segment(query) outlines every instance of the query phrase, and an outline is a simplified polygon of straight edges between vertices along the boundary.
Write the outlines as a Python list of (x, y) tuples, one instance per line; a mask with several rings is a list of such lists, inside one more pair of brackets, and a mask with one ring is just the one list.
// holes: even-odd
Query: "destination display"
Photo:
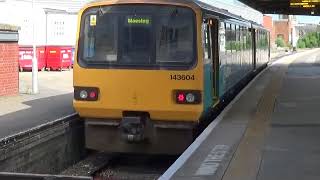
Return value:
[(290, 0), (290, 7), (308, 8), (315, 8), (319, 6), (320, 4), (320, 0)]
[(128, 25), (149, 26), (151, 25), (151, 17), (145, 16), (127, 16), (126, 19), (126, 24)]

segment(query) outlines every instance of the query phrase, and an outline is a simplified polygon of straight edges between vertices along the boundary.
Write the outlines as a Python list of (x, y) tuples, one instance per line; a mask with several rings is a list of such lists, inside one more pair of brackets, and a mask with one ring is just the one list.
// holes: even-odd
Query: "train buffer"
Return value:
[(220, 180), (282, 180), (305, 179), (320, 179), (320, 171), (318, 170), (320, 162), (320, 143), (319, 139), (320, 135), (320, 74), (320, 50), (312, 50), (283, 58), (271, 64), (261, 73), (243, 90), (239, 94), (193, 143), (160, 178), (179, 180), (186, 179), (203, 180), (207, 179)]

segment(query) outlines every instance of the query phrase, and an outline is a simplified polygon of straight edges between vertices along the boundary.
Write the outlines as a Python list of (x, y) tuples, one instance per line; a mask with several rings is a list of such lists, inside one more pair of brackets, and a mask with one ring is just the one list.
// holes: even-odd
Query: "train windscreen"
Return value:
[(177, 6), (149, 5), (114, 5), (110, 6), (95, 7), (88, 10), (84, 13), (82, 17), (78, 58), (80, 65), (88, 66), (111, 67), (142, 67), (163, 68), (168, 67), (189, 68), (195, 64), (196, 58), (195, 21), (195, 14), (191, 9)]

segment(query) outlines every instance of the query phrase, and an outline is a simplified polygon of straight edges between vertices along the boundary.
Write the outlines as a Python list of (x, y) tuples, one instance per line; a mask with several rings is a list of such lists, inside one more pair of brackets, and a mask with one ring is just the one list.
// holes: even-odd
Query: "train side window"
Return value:
[(226, 31), (226, 36), (225, 34), (226, 38), (226, 52), (227, 54), (232, 51), (232, 38), (231, 25), (228, 23), (226, 23), (225, 25), (226, 29), (225, 27)]
[(203, 32), (204, 40), (203, 38), (204, 52), (204, 59), (211, 59), (212, 55), (212, 50), (211, 33), (210, 27), (208, 21), (209, 20), (204, 20), (203, 27)]
[(247, 61), (250, 57), (249, 56), (249, 50), (248, 37), (249, 39), (248, 35), (249, 35), (248, 31), (248, 27), (244, 27), (244, 33), (243, 31), (244, 35), (244, 40), (243, 38), (244, 43), (245, 57)]
[(226, 50), (226, 34), (225, 23), (223, 22), (220, 23), (219, 32), (219, 44), (220, 52), (225, 52)]
[(236, 25), (236, 40), (235, 47), (236, 51), (239, 51), (240, 49), (240, 45), (239, 47), (240, 43), (239, 45), (240, 41), (240, 30), (239, 25)]
[(231, 24), (231, 39), (232, 37), (231, 42), (231, 50), (233, 54), (235, 51), (236, 36), (236, 29), (234, 24)]
[(245, 50), (246, 42), (245, 40), (246, 36), (246, 29), (247, 28), (243, 27), (241, 29), (241, 35), (242, 39), (241, 37), (242, 50)]
[(243, 62), (242, 63), (243, 60), (243, 48), (244, 50), (243, 46), (244, 42), (243, 44), (243, 26), (240, 26), (239, 31), (240, 36), (239, 40), (240, 52), (240, 66)]
[(234, 45), (235, 51), (235, 57), (234, 57), (233, 61), (237, 66), (239, 63), (239, 25), (235, 25), (235, 41)]
[(233, 41), (233, 35), (231, 27), (231, 24), (230, 23), (226, 23), (226, 51), (224, 60), (221, 61), (222, 65), (226, 65), (230, 63), (231, 61), (232, 63), (232, 57)]

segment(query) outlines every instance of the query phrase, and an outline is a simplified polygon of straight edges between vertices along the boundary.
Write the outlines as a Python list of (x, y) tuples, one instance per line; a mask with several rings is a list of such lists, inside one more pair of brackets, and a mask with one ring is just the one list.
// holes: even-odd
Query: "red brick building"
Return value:
[(271, 44), (274, 44), (275, 40), (275, 31), (273, 23), (273, 20), (271, 16), (264, 15), (263, 18), (263, 26), (270, 31), (270, 40)]
[(5, 25), (0, 24), (0, 96), (5, 96), (14, 95), (18, 94), (19, 89), (19, 85), (18, 62), (18, 28), (13, 26)]
[(282, 15), (282, 16), (280, 19), (273, 22), (274, 24), (274, 31), (275, 39), (279, 37), (283, 38), (286, 44), (293, 44), (291, 43), (295, 40), (293, 39), (295, 35), (294, 28), (295, 24), (295, 18), (294, 16)]

